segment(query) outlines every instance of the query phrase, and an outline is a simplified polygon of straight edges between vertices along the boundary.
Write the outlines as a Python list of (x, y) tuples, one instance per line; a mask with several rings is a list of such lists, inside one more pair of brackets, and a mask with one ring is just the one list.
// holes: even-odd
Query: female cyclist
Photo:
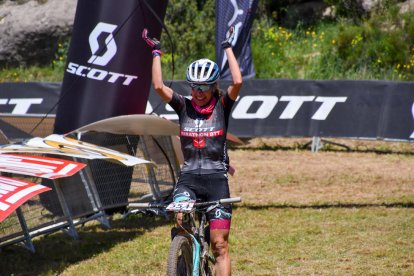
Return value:
[[(230, 197), (227, 175), (229, 168), (229, 159), (227, 154), (226, 137), (230, 112), (242, 86), (242, 76), (231, 46), (234, 36), (234, 27), (230, 27), (226, 40), (221, 43), (226, 54), (232, 78), (232, 84), (228, 87), (226, 93), (220, 90), (217, 82), (220, 76), (220, 70), (216, 63), (208, 59), (200, 59), (193, 62), (189, 65), (186, 74), (186, 79), (191, 89), (191, 100), (175, 92), (163, 82), (161, 66), (161, 45), (158, 40), (149, 38), (146, 28), (142, 33), (142, 37), (152, 49), (153, 58), (152, 69), (152, 85), (161, 98), (173, 108), (179, 117), (181, 146), (184, 158), (184, 163), (174, 193), (174, 201), (180, 201), (192, 199), (201, 199), (207, 201), (211, 201)], [(231, 271), (228, 242), (232, 210), (230, 205), (217, 209), (211, 214), (208, 214), (210, 229), (210, 235), (211, 247), (216, 259), (215, 271), (217, 275), (230, 275)], [(181, 225), (181, 217), (177, 215), (177, 223)]]

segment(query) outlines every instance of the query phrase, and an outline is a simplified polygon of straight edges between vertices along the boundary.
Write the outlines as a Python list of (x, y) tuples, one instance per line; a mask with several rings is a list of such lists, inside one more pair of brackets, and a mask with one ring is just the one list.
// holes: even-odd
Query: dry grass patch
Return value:
[(329, 208), (325, 209), (309, 208), (254, 208), (244, 207), (236, 212), (234, 220), (235, 226), (231, 240), (235, 275), (409, 275), (414, 272), (414, 237), (412, 228), (410, 224), (414, 223), (414, 217), (411, 210), (407, 210), (403, 208)]
[(277, 151), (255, 150), (241, 150), (237, 149), (230, 152), (231, 163), (236, 167), (236, 175), (230, 179), (232, 195), (241, 196), (246, 204), (260, 205), (289, 204), (293, 205), (338, 204), (372, 204), (412, 202), (414, 187), (414, 156), (408, 155), (387, 155), (371, 153), (325, 152), (314, 153), (307, 151)]

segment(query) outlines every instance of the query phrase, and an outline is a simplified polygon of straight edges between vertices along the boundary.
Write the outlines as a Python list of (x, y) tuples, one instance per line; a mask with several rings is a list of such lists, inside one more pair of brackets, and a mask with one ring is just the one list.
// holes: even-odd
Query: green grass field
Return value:
[[(255, 207), (245, 205), (236, 209), (233, 223), (231, 241), (233, 275), (412, 275), (414, 271), (414, 238), (413, 231), (414, 215), (411, 207), (399, 206), (364, 205), (309, 207), (269, 206)], [(160, 219), (135, 217), (125, 220), (118, 219), (113, 222), (113, 228), (103, 231), (100, 226), (92, 225), (82, 230), (80, 241), (74, 241), (60, 232), (36, 241), (37, 252), (33, 254), (19, 248), (7, 249), (1, 253), (1, 261), (2, 275), (164, 275), (168, 250), (170, 224)]]

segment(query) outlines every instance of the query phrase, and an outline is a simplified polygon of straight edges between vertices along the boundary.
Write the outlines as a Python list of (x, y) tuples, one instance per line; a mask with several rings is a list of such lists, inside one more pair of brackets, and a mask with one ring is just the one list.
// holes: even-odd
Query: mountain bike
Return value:
[(172, 241), (170, 247), (167, 264), (167, 276), (186, 275), (200, 275), (205, 276), (212, 275), (212, 268), (215, 263), (215, 257), (210, 253), (209, 234), (209, 228), (207, 218), (207, 213), (215, 209), (222, 204), (229, 204), (242, 201), (240, 197), (235, 197), (206, 202), (187, 201), (181, 202), (173, 202), (169, 204), (149, 203), (130, 203), (128, 207), (151, 210), (150, 213), (160, 214), (159, 210), (167, 212), (183, 213), (183, 223), (179, 226), (171, 229)]

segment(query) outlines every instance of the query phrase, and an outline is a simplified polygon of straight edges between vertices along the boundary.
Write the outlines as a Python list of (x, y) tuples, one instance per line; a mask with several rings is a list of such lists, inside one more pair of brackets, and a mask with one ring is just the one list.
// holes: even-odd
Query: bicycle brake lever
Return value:
[(209, 212), (216, 208), (220, 205), (218, 202), (217, 204), (210, 206), (206, 209), (206, 212)]

